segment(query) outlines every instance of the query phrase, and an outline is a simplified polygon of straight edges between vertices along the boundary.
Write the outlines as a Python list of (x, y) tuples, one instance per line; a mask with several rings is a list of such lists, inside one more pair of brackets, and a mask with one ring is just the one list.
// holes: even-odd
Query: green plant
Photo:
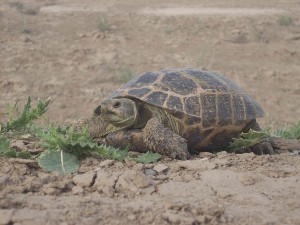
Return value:
[(105, 33), (105, 32), (109, 31), (110, 27), (110, 26), (107, 20), (106, 16), (101, 16), (98, 23), (98, 28), (101, 32)]
[(272, 133), (273, 136), (280, 137), (288, 139), (300, 139), (300, 120), (293, 125), (289, 127), (281, 129), (283, 128), (278, 128), (273, 132)]
[[(11, 105), (8, 114), (8, 120), (6, 124), (1, 125), (1, 131), (7, 132), (13, 130), (17, 131), (19, 130), (26, 129), (28, 125), (29, 125), (34, 121), (40, 118), (47, 110), (50, 100), (50, 98), (43, 100), (38, 99), (36, 107), (31, 110), (31, 99), (32, 98), (28, 97), (27, 101), (21, 113), (18, 108), (18, 100), (12, 107)], [(13, 117), (17, 116), (17, 118)]]
[(293, 22), (293, 20), (291, 16), (287, 15), (280, 15), (278, 18), (277, 23), (282, 26), (290, 26)]
[(239, 138), (233, 138), (233, 142), (231, 142), (228, 148), (228, 151), (233, 152), (235, 152), (240, 149), (245, 148), (249, 148), (255, 145), (256, 144), (260, 143), (260, 141), (264, 138), (265, 138), (269, 137), (269, 133), (266, 131), (255, 131), (251, 129), (246, 133), (241, 133)]
[[(90, 137), (88, 128), (84, 127), (75, 129), (73, 126), (60, 126), (57, 124), (47, 124), (46, 126), (42, 126), (34, 122), (42, 116), (47, 111), (50, 99), (42, 100), (39, 99), (35, 107), (31, 110), (31, 98), (29, 97), (21, 112), (19, 111), (17, 102), (12, 106), (10, 106), (8, 114), (8, 120), (6, 124), (1, 124), (0, 135), (0, 156), (37, 159), (39, 165), (46, 171), (64, 173), (75, 172), (79, 167), (80, 163), (79, 159), (86, 154), (96, 154), (103, 157), (123, 161), (121, 160), (127, 159), (134, 160), (141, 163), (147, 163), (156, 162), (161, 156), (160, 154), (148, 152), (139, 156), (133, 156), (129, 154), (127, 149), (123, 150), (103, 145), (99, 145)], [(33, 155), (28, 152), (14, 150), (9, 148), (10, 138), (22, 133), (27, 134), (29, 133), (38, 139), (41, 145), (45, 150), (41, 154)]]
[(7, 137), (3, 136), (0, 135), (0, 156), (3, 156), (13, 158), (18, 158), (29, 159), (33, 157), (29, 152), (23, 151), (17, 151), (13, 149), (10, 149), (9, 145), (10, 143), (9, 139)]

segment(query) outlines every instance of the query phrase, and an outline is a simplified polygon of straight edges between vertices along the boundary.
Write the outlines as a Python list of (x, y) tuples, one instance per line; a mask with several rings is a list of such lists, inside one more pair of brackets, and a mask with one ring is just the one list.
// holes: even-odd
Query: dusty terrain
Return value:
[[(167, 68), (188, 67), (203, 68), (224, 74), (245, 88), (262, 106), (267, 116), (260, 121), (263, 127), (279, 127), (300, 120), (299, 98), (300, 94), (300, 1), (236, 0), (222, 1), (170, 1), (166, 0), (149, 2), (141, 0), (117, 1), (33, 0), (16, 1), (2, 0), (0, 5), (0, 121), (4, 120), (8, 104), (18, 99), (23, 104), (29, 95), (34, 99), (51, 97), (52, 101), (47, 115), (52, 121), (67, 122), (91, 115), (92, 110), (106, 96), (131, 77), (142, 72)], [(300, 224), (300, 157), (289, 153), (272, 156), (256, 156), (252, 154), (235, 155), (222, 152), (216, 155), (205, 154), (186, 161), (178, 161), (165, 158), (157, 164), (147, 165), (106, 161), (96, 158), (85, 158), (77, 175), (62, 176), (43, 172), (33, 163), (24, 163), (0, 157), (0, 224), (199, 224)]]

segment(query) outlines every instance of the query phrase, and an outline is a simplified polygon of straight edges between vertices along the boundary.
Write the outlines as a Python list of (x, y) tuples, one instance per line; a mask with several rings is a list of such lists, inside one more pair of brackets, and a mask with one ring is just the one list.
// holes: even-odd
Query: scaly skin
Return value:
[[(151, 116), (148, 120), (143, 114), (143, 118), (138, 118), (138, 107), (133, 100), (123, 98), (125, 99), (113, 99), (105, 101), (101, 106), (101, 111), (98, 107), (93, 117), (84, 119), (83, 119), (74, 126), (79, 127), (88, 126), (90, 134), (93, 139), (105, 138), (106, 143), (115, 147), (124, 148), (129, 146), (129, 150), (141, 152), (152, 151), (167, 155), (173, 158), (186, 159), (190, 156), (187, 147), (186, 140), (172, 131), (172, 130), (164, 125), (162, 121), (164, 120), (163, 113), (150, 109), (151, 113), (147, 114)], [(140, 125), (147, 123), (144, 127)]]

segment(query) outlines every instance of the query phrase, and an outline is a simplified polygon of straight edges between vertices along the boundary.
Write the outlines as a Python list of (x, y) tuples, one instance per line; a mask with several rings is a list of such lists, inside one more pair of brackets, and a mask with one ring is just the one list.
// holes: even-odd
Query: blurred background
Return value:
[(92, 115), (93, 110), (104, 98), (121, 85), (140, 73), (168, 68), (191, 67), (215, 71), (228, 77), (246, 89), (261, 105), (267, 116), (260, 121), (264, 127), (277, 127), (296, 122), (300, 117), (300, 2), (291, 0), (274, 1), (268, 0), (217, 0), (213, 1), (205, 0), (170, 1), (166, 0), (148, 2), (143, 0), (80, 1), (72, 0), (1, 0), (0, 5), (0, 121), (4, 120), (8, 105), (18, 100), (23, 105), (29, 95), (34, 99), (51, 97), (51, 102), (47, 116), (53, 121), (65, 122)]

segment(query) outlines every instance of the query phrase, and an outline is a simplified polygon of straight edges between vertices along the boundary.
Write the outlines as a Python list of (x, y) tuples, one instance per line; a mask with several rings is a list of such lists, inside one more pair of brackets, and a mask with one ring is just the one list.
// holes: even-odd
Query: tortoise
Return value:
[[(264, 116), (264, 112), (257, 102), (252, 99), (241, 87), (223, 76), (216, 73), (203, 70), (187, 68), (181, 68), (142, 73), (115, 91), (94, 110), (94, 117), (80, 121), (89, 127), (90, 133), (93, 138), (105, 138), (105, 143), (117, 147), (124, 148), (129, 146), (129, 150), (144, 152), (149, 150), (180, 159), (187, 159), (192, 154), (204, 151), (215, 151), (226, 148), (233, 137), (237, 137), (242, 132), (247, 132), (251, 128), (255, 130), (261, 130), (255, 119)], [(269, 142), (265, 141), (256, 146), (256, 152), (273, 154), (273, 149)]]

